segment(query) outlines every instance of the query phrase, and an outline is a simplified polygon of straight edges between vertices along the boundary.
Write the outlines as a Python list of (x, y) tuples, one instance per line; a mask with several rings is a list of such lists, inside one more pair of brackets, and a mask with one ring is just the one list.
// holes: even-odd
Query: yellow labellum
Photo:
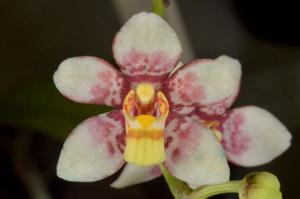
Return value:
[[(155, 117), (148, 115), (141, 115), (136, 117), (132, 120), (127, 121), (126, 138), (126, 145), (124, 155), (124, 159), (128, 162), (137, 164), (141, 166), (146, 166), (156, 164), (163, 162), (165, 158), (164, 137), (164, 127), (163, 123), (157, 121)], [(132, 126), (136, 126), (135, 128)], [(136, 127), (139, 126), (139, 128)]]
[[(131, 90), (127, 95), (123, 103), (123, 110), (125, 118), (126, 128), (126, 145), (124, 153), (124, 159), (128, 162), (136, 164), (142, 166), (147, 166), (162, 163), (165, 159), (164, 135), (164, 131), (165, 123), (169, 110), (169, 108), (167, 100), (163, 93), (159, 92), (155, 95), (154, 88), (149, 84), (144, 83), (137, 86), (135, 91)], [(156, 107), (158, 110), (153, 110), (154, 114), (156, 112), (160, 113), (156, 117), (147, 113), (148, 110), (143, 110), (143, 107)], [(141, 112), (141, 114), (133, 115), (136, 111)], [(139, 106), (139, 102), (147, 106)]]
[(132, 138), (127, 138), (126, 141), (126, 146), (124, 154), (124, 159), (128, 162), (136, 164), (142, 166), (148, 166), (150, 165), (162, 163), (164, 161), (165, 157), (164, 141), (163, 137), (157, 140), (152, 139), (147, 137), (138, 139)]

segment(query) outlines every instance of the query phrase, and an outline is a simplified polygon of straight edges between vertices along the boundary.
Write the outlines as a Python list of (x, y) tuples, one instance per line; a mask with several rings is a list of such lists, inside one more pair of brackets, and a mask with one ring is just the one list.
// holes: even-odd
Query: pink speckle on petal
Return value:
[(93, 86), (92, 87), (90, 93), (92, 94), (94, 98), (93, 101), (95, 103), (102, 103), (103, 99), (107, 98), (108, 97), (110, 93), (108, 89), (106, 88), (108, 87), (104, 88), (102, 88), (104, 87), (98, 84), (97, 84)]
[(203, 98), (204, 94), (203, 90), (198, 84), (198, 87), (195, 83), (198, 79), (199, 78), (195, 75), (191, 73), (187, 73), (182, 77), (183, 78), (178, 80), (179, 86), (183, 88), (181, 89), (180, 90), (179, 94), (183, 100), (187, 102), (191, 102), (194, 99), (199, 99)]
[(167, 91), (167, 93), (166, 91), (167, 96), (170, 100), (171, 105), (175, 108), (178, 107), (184, 107), (186, 103), (187, 105), (195, 107), (200, 105), (196, 103), (198, 102), (206, 96), (204, 88), (199, 84), (197, 82), (201, 81), (197, 75), (190, 72), (178, 71), (178, 75), (172, 77), (168, 79), (166, 83), (163, 84), (163, 89)]
[(116, 121), (119, 121), (122, 125), (123, 127), (125, 124), (125, 119), (122, 112), (120, 111), (114, 111), (107, 113), (107, 116), (112, 119)]
[(119, 105), (121, 105), (121, 103), (123, 99), (127, 93), (129, 89), (129, 85), (127, 81), (122, 78), (118, 72), (113, 69), (106, 69), (108, 70), (98, 71), (97, 76), (99, 80), (99, 81), (92, 86), (91, 85), (90, 92), (92, 98), (89, 103), (102, 104), (110, 104), (114, 106)]
[(192, 130), (193, 126), (190, 126), (188, 127), (178, 135), (179, 137), (179, 139), (184, 140), (190, 139), (190, 135), (193, 130), (193, 128)]
[(222, 142), (223, 145), (226, 151), (227, 151), (238, 156), (244, 154), (242, 153), (246, 152), (249, 146), (250, 142), (250, 138), (249, 138), (243, 134), (243, 132), (241, 128), (244, 124), (245, 120), (242, 114), (231, 114), (233, 115), (229, 115), (229, 117), (224, 123), (222, 126), (224, 133), (229, 135), (229, 137), (226, 137)]
[(114, 146), (112, 145), (111, 141), (108, 141), (107, 144), (108, 151), (109, 151), (112, 156), (115, 152)]
[(172, 159), (173, 163), (176, 163), (179, 159), (180, 161), (180, 154), (181, 156), (180, 149), (179, 148), (175, 148), (172, 153)]
[(120, 134), (116, 136), (116, 138), (118, 145), (119, 150), (123, 153), (125, 149), (125, 133), (121, 134)]
[(168, 136), (165, 141), (165, 148), (168, 148), (169, 146), (173, 140), (173, 138), (169, 136)]
[(196, 107), (192, 107), (184, 106), (186, 107), (180, 106), (178, 107), (172, 107), (174, 112), (178, 113), (179, 114), (190, 116), (194, 114), (196, 110)]
[[(167, 131), (168, 133), (166, 143), (167, 156), (169, 157), (169, 160), (176, 164), (176, 162), (177, 162), (185, 158), (185, 156), (193, 151), (198, 145), (201, 138), (201, 129), (200, 124), (191, 119), (184, 116), (179, 115), (172, 113), (171, 114), (170, 118), (168, 122)], [(175, 118), (173, 118), (173, 114), (178, 116)]]
[(99, 144), (103, 142), (107, 138), (108, 138), (111, 132), (115, 126), (115, 125), (109, 122), (99, 118), (100, 117), (94, 117), (89, 119), (89, 131), (95, 144)]
[(98, 75), (98, 78), (102, 80), (104, 84), (109, 84), (107, 85), (111, 84), (111, 78), (114, 76), (111, 71), (104, 71), (102, 72), (98, 72), (97, 77)]
[(158, 83), (162, 81), (168, 77), (168, 74), (162, 75), (161, 76), (151, 75), (143, 74), (145, 75), (140, 75), (126, 76), (126, 79), (131, 82), (133, 83), (148, 82), (154, 84)]
[[(158, 51), (150, 53), (145, 53), (141, 51), (139, 51), (133, 48), (127, 53), (123, 56), (123, 60), (119, 64), (120, 66), (122, 71), (131, 79), (137, 76), (142, 77), (143, 77), (147, 80), (148, 76), (152, 78), (148, 78), (151, 80), (161, 81), (174, 67), (175, 66), (178, 59), (173, 59), (169, 58), (167, 54), (164, 52)], [(142, 81), (144, 80), (139, 80)]]
[(123, 146), (123, 142), (121, 138), (124, 133), (124, 132), (120, 134), (115, 135), (114, 131), (116, 131), (118, 127), (117, 125), (120, 125), (115, 121), (108, 119), (110, 118), (104, 119), (101, 118), (97, 116), (96, 117), (90, 118), (88, 122), (88, 128), (89, 136), (91, 136), (92, 144), (96, 145), (105, 145), (107, 150), (108, 154), (112, 155), (116, 154), (116, 150), (122, 151)]
[(213, 115), (217, 116), (219, 115), (223, 115), (229, 107), (233, 104), (237, 97), (239, 92), (239, 88), (237, 88), (234, 94), (226, 99), (222, 101), (215, 104), (210, 105), (198, 108), (199, 112), (201, 112), (201, 114), (209, 115)]
[(206, 117), (218, 117), (226, 112), (227, 108), (230, 106), (226, 101), (222, 101), (224, 102), (221, 102), (217, 104), (209, 106), (202, 107), (198, 108), (198, 112), (202, 114), (200, 115), (206, 115)]

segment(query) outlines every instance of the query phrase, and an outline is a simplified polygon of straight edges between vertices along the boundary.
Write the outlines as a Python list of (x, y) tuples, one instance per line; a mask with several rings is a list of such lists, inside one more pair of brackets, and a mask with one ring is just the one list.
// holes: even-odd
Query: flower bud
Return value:
[(280, 191), (280, 184), (276, 176), (270, 173), (266, 172), (256, 172), (254, 173), (249, 174), (243, 179), (244, 184), (243, 188), (239, 191), (239, 198), (242, 199), (282, 199), (282, 195)]

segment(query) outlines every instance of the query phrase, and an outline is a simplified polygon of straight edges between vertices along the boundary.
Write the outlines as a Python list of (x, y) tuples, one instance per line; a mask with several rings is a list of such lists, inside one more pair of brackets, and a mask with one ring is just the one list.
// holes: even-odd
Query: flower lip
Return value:
[(164, 130), (166, 121), (169, 111), (169, 107), (168, 102), (163, 93), (159, 91), (155, 94), (155, 91), (152, 85), (145, 83), (136, 86), (136, 89), (129, 92), (126, 97), (123, 104), (123, 112), (125, 117), (126, 131), (126, 145), (124, 153), (124, 158), (127, 162), (136, 164), (142, 166), (154, 165), (163, 162), (165, 159)]

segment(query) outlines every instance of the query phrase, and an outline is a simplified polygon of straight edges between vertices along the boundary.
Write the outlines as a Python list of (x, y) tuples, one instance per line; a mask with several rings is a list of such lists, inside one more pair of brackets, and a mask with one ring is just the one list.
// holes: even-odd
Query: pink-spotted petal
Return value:
[(117, 70), (107, 62), (105, 60), (94, 57), (84, 56), (82, 57), (75, 57), (64, 60), (59, 66), (53, 77), (56, 86), (61, 93), (67, 97), (75, 101), (83, 103), (102, 104), (113, 106), (120, 106), (124, 97), (129, 90), (129, 85), (127, 82)]
[(225, 154), (221, 145), (217, 140), (212, 132), (198, 122), (188, 117), (174, 113), (171, 113), (168, 119), (166, 130), (166, 160), (165, 165), (172, 175), (188, 183), (193, 189), (202, 185), (214, 184), (229, 181), (229, 166), (228, 166)]
[(239, 86), (241, 85), (238, 85), (235, 90), (234, 94), (228, 98), (222, 101), (215, 104), (206, 106), (198, 107), (196, 113), (199, 117), (204, 119), (207, 118), (212, 118), (217, 117), (222, 115), (226, 112), (228, 108), (230, 108), (235, 101), (238, 95), (239, 91)]
[(180, 107), (173, 107), (172, 111), (176, 112), (176, 113), (188, 116), (190, 116), (194, 115), (197, 110), (197, 108), (195, 107), (190, 106), (192, 107), (186, 107), (182, 106)]
[(140, 166), (133, 164), (127, 163), (121, 174), (116, 181), (114, 181), (111, 185), (112, 187), (117, 188), (122, 188), (133, 185), (149, 181), (158, 177), (162, 175), (158, 166)]
[(113, 53), (116, 61), (119, 65), (122, 71), (130, 81), (138, 83), (138, 82), (147, 81), (157, 83), (166, 77), (174, 68), (179, 60), (182, 49), (176, 34), (172, 28), (159, 16), (153, 13), (142, 12), (137, 14), (132, 17), (128, 21), (117, 34), (114, 40), (113, 47)]
[(222, 101), (215, 104), (206, 106), (198, 107), (191, 107), (195, 109), (189, 109), (191, 110), (184, 112), (180, 109), (187, 109), (184, 107), (182, 107), (176, 108), (180, 110), (178, 113), (187, 115), (197, 120), (206, 122), (221, 121), (223, 120), (224, 116), (224, 115), (229, 107), (231, 107), (237, 97), (239, 92), (239, 88), (237, 88), (234, 94), (228, 98)]
[(123, 137), (124, 131), (124, 120), (121, 111), (115, 111), (92, 117), (84, 121), (74, 129), (65, 142), (60, 154), (57, 166), (57, 176), (68, 181), (89, 182), (100, 180), (114, 173), (121, 168), (124, 163), (123, 155), (122, 153), (124, 146), (124, 141)]
[(291, 135), (283, 124), (269, 112), (261, 108), (253, 106), (243, 107), (234, 109), (230, 112), (226, 120), (222, 124), (223, 139), (222, 142), (229, 160), (236, 164), (244, 166), (256, 166), (267, 163), (271, 161), (288, 149), (291, 143)]
[(241, 68), (240, 63), (236, 60), (227, 56), (221, 56), (214, 60), (206, 59), (202, 59), (194, 61), (182, 67), (169, 77), (167, 81), (163, 85), (164, 94), (166, 93), (173, 107), (190, 106), (195, 106), (195, 107), (212, 105), (223, 101), (235, 94), (240, 82), (241, 72)]

